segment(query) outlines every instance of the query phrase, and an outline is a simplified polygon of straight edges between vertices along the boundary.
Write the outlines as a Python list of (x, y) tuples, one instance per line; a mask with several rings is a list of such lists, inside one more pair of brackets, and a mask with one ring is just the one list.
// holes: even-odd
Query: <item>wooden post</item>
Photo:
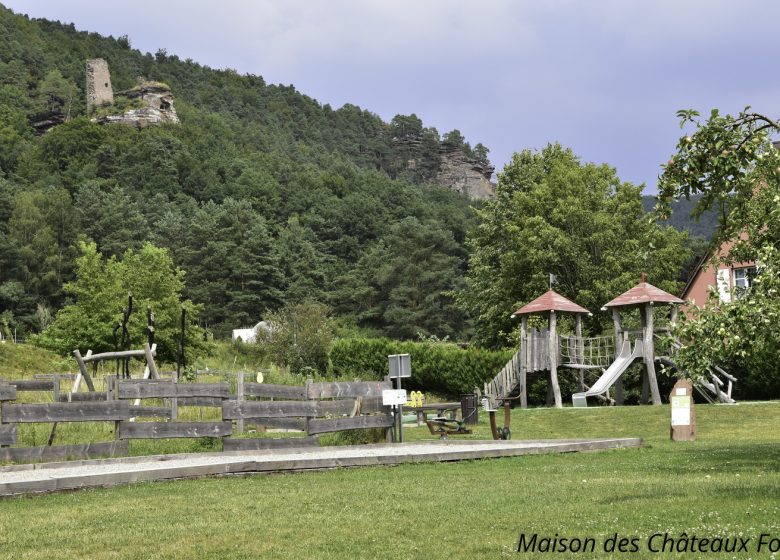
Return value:
[(654, 365), (654, 342), (653, 333), (654, 335), (653, 307), (652, 303), (647, 303), (644, 308), (645, 310), (644, 316), (645, 320), (644, 329), (644, 345), (643, 349), (648, 381), (652, 402), (655, 405), (661, 405), (661, 400)]
[[(244, 372), (239, 372), (237, 378), (236, 399), (239, 404), (244, 400)], [(237, 426), (237, 430), (239, 434), (244, 432), (245, 427), (243, 418), (239, 418), (236, 422)]]
[[(623, 338), (622, 335), (622, 326), (620, 314), (618, 308), (612, 308), (612, 314), (614, 329), (614, 344), (615, 360), (620, 354)], [(624, 389), (622, 376), (616, 380), (614, 385), (615, 391), (615, 401), (616, 405), (624, 405)]]
[[(78, 349), (73, 351), (73, 355), (77, 361), (81, 376), (87, 384), (88, 388), (90, 392), (94, 392), (95, 390), (93, 382), (90, 376), (83, 358)], [(91, 351), (89, 351), (87, 356), (91, 355)], [(77, 386), (79, 381), (81, 380), (77, 380)]]
[[(118, 400), (118, 393), (119, 373), (114, 376), (110, 376), (106, 377), (107, 391), (107, 401)], [(119, 440), (120, 432), (119, 426), (120, 422), (118, 421), (114, 421), (115, 440)], [(135, 419), (131, 417), (130, 421), (134, 421)]]
[[(178, 398), (174, 396), (171, 400), (171, 420), (178, 420)], [(178, 371), (174, 371), (172, 374), (172, 382), (174, 385), (178, 385)]]
[[(57, 373), (53, 377), (53, 402), (60, 402), (60, 377)], [(47, 446), (51, 446), (55, 438), (58, 423), (54, 422), (52, 426), (50, 434), (47, 442)]]
[(562, 401), (557, 373), (557, 357), (558, 351), (556, 325), (556, 314), (554, 310), (550, 311), (549, 326), (549, 346), (548, 350), (550, 363), (550, 384), (552, 389), (555, 406), (557, 408), (562, 408)]
[(678, 307), (676, 304), (672, 304), (670, 312), (670, 323), (671, 327), (672, 327), (676, 326), (678, 317)]
[(144, 352), (149, 370), (150, 374), (150, 378), (155, 379), (160, 379), (154, 360), (151, 348), (148, 343), (144, 343)]
[[(575, 361), (580, 364), (584, 364), (584, 342), (582, 339), (582, 319), (581, 314), (577, 313), (575, 316)], [(579, 368), (578, 373), (579, 392), (585, 392), (584, 375), (584, 370)]]
[(521, 408), (526, 409), (528, 404), (527, 399), (527, 354), (529, 350), (527, 324), (527, 316), (522, 314), (521, 320), (520, 363), (519, 365), (520, 369), (519, 375), (520, 389), (520, 400)]
[(693, 386), (690, 380), (686, 379), (680, 379), (674, 386), (670, 395), (671, 413), (671, 421), (670, 436), (673, 441), (695, 441), (696, 426), (694, 405), (692, 396), (693, 392)]

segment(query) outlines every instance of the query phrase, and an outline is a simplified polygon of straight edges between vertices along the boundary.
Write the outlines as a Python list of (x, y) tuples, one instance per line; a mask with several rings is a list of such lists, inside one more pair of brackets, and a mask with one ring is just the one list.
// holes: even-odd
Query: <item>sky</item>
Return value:
[(78, 29), (116, 36), (128, 35), (134, 48), (153, 53), (160, 49), (213, 67), (260, 75), (269, 83), (291, 84), (304, 93), (335, 108), (350, 102), (389, 120), (396, 114), (415, 114), (442, 134), (457, 127), (471, 143), (483, 142), (499, 172), (515, 153), (559, 141), (588, 162), (605, 163), (617, 168), (621, 180), (647, 184), (646, 194), (654, 193), (661, 164), (669, 159), (681, 134), (675, 111), (691, 107), (706, 115), (713, 107), (734, 114), (748, 105), (776, 119), (780, 114), (780, 79), (777, 23), (780, 19), (780, 2), (769, 0), (650, 0), (534, 0), (222, 0), (218, 2), (183, 0), (117, 2), (90, 0), (0, 0), (14, 11), (75, 24)]

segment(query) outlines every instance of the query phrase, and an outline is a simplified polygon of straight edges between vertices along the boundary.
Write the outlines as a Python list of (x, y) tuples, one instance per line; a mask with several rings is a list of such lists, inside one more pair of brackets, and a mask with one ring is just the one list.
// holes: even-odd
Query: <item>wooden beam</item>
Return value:
[[(616, 308), (612, 308), (612, 313), (614, 332), (614, 354), (615, 360), (620, 355), (623, 339), (621, 318), (619, 310)], [(624, 405), (624, 388), (622, 376), (616, 380), (614, 385), (615, 389), (615, 403), (618, 405)]]
[(54, 387), (54, 380), (44, 380), (34, 379), (32, 380), (12, 380), (7, 383), (15, 387), (17, 391), (53, 391)]
[(304, 400), (307, 398), (306, 393), (306, 388), (303, 386), (293, 386), (248, 382), (244, 382), (244, 392), (245, 396), (269, 398), (276, 398), (288, 400)]
[(99, 401), (107, 401), (107, 394), (103, 392), (80, 392), (78, 393), (66, 393), (61, 395), (60, 402), (76, 402)]
[(223, 451), (280, 449), (284, 449), (306, 447), (316, 447), (320, 445), (319, 437), (307, 437), (275, 438), (227, 438), (223, 439)]
[(82, 444), (55, 446), (0, 448), (0, 462), (34, 462), (68, 460), (85, 460), (106, 457), (124, 456), (128, 454), (129, 448), (127, 441), (113, 441)]
[(529, 348), (528, 339), (527, 316), (522, 314), (521, 319), (520, 363), (519, 365), (520, 369), (519, 379), (520, 389), (520, 402), (521, 408), (527, 408), (527, 390), (528, 354)]
[(360, 398), (360, 408), (359, 412), (363, 414), (380, 413), (390, 413), (390, 407), (383, 405), (383, 401), (381, 396), (378, 397), (366, 397)]
[(149, 370), (151, 379), (159, 379), (159, 375), (154, 360), (154, 353), (152, 349), (147, 342), (144, 345), (144, 353), (146, 358), (147, 366)]
[(309, 384), (307, 388), (307, 398), (312, 399), (335, 398), (360, 397), (372, 397), (381, 396), (383, 390), (392, 389), (391, 385), (385, 382), (375, 381), (377, 382), (335, 382), (313, 383)]
[[(73, 355), (77, 362), (80, 372), (81, 377), (87, 384), (88, 388), (90, 392), (95, 392), (94, 384), (86, 366), (84, 359), (78, 349), (73, 351)], [(80, 380), (81, 379), (77, 379), (74, 389), (77, 392)], [(87, 358), (91, 357), (91, 351), (88, 351)]]
[(119, 439), (145, 439), (178, 438), (223, 437), (232, 434), (232, 423), (228, 421), (220, 422), (119, 422)]
[(147, 418), (158, 417), (170, 419), (172, 416), (171, 408), (162, 406), (161, 407), (153, 406), (130, 405), (130, 412), (133, 417), (138, 417)]
[(132, 350), (92, 354), (83, 358), (84, 363), (97, 362), (111, 360), (131, 358), (145, 358), (145, 351), (141, 349), (139, 350)]
[(231, 397), (228, 383), (216, 383), (212, 384), (202, 383), (175, 383), (171, 381), (153, 380), (131, 380), (127, 381), (120, 381), (118, 385), (118, 394), (120, 399), (194, 397), (209, 397), (227, 399)]
[(119, 401), (101, 402), (49, 403), (4, 405), (2, 410), (3, 422), (9, 423), (20, 422), (24, 423), (35, 422), (72, 422), (95, 421), (113, 421), (129, 419), (131, 416), (128, 403)]
[(330, 415), (343, 415), (352, 414), (356, 405), (356, 399), (341, 399), (329, 401), (224, 401), (222, 408), (222, 418), (227, 419), (232, 419), (266, 417), (316, 417)]
[(389, 415), (373, 415), (371, 416), (357, 416), (350, 418), (318, 419), (309, 420), (308, 425), (307, 432), (311, 435), (322, 433), (347, 430), (370, 428), (386, 428), (393, 425), (393, 417)]
[(16, 425), (0, 425), (0, 446), (13, 445), (17, 443), (18, 437), (18, 431)]
[(555, 311), (551, 311), (549, 321), (549, 340), (548, 353), (550, 368), (550, 382), (553, 394), (554, 402), (556, 408), (562, 408), (562, 401), (559, 383), (557, 373), (557, 349), (558, 351), (556, 324), (557, 324)]
[(654, 364), (654, 346), (653, 331), (654, 323), (652, 302), (645, 305), (644, 343), (643, 347), (645, 364), (647, 372), (651, 398), (654, 405), (662, 405)]
[(245, 424), (250, 425), (261, 426), (266, 428), (305, 431), (306, 423), (304, 418), (265, 418), (245, 418)]
[(178, 397), (178, 407), (221, 407), (223, 402), (225, 399), (221, 397)]
[(16, 386), (9, 384), (0, 384), (0, 401), (8, 401), (16, 399), (17, 390)]

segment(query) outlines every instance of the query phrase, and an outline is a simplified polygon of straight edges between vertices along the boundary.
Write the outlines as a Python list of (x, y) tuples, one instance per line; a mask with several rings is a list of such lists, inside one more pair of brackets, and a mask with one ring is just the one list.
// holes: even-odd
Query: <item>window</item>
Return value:
[(744, 268), (733, 269), (734, 287), (734, 295), (738, 298), (742, 296), (751, 286), (756, 276), (756, 267), (744, 267)]

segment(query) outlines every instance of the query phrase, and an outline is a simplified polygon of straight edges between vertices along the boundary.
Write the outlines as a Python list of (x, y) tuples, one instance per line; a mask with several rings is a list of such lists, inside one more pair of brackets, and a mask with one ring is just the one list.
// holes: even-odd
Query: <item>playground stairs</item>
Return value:
[(508, 400), (518, 397), (522, 389), (520, 381), (521, 365), (521, 357), (524, 349), (520, 348), (491, 381), (484, 384), (484, 391), (483, 395), (490, 400), (490, 404), (492, 408), (497, 408), (499, 401)]
[[(736, 404), (736, 402), (732, 397), (733, 385), (738, 379), (727, 372), (717, 365), (712, 365), (709, 369), (708, 376), (699, 376), (696, 380), (694, 386), (696, 390), (707, 402), (711, 403)], [(674, 354), (683, 346), (678, 340), (672, 339), (669, 345), (669, 356), (657, 356), (655, 360), (662, 364), (673, 368), (679, 372), (680, 369), (674, 360)], [(660, 336), (654, 335), (656, 339), (662, 340)]]

